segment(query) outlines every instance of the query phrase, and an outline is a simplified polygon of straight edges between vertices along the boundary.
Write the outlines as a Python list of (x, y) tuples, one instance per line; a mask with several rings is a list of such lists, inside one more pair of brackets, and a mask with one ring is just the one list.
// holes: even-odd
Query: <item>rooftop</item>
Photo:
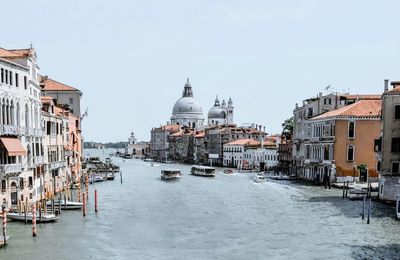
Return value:
[(313, 118), (310, 119), (312, 120), (316, 120), (328, 118), (339, 117), (376, 117), (380, 116), (381, 112), (381, 100), (361, 100), (353, 104), (346, 106), (336, 110), (330, 111), (320, 115)]
[(41, 85), (43, 90), (46, 91), (79, 91), (79, 90), (75, 88), (65, 84), (59, 82), (49, 78), (46, 76), (44, 77), (42, 77)]
[(227, 145), (235, 145), (252, 146), (259, 146), (261, 143), (259, 141), (252, 139), (238, 139), (238, 140), (230, 142), (231, 143), (224, 144)]

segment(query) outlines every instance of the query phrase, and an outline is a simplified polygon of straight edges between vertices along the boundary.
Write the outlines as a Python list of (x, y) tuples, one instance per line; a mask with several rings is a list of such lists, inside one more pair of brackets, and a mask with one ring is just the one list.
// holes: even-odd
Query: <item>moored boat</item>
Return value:
[(225, 169), (224, 172), (226, 174), (233, 174), (234, 173), (233, 170), (229, 169)]
[(115, 178), (115, 173), (113, 172), (108, 172), (106, 176), (106, 179), (109, 180), (114, 180)]
[[(41, 213), (41, 217), (40, 219), (39, 212), (37, 212), (36, 215), (36, 222), (39, 223), (46, 223), (55, 222), (59, 220), (59, 217), (55, 216), (57, 215), (46, 213)], [(14, 221), (20, 221), (25, 222), (25, 213), (10, 212), (8, 213), (7, 214), (7, 218)], [(28, 212), (26, 215), (26, 219), (28, 222), (32, 222), (33, 215), (32, 212)]]
[(178, 179), (182, 177), (181, 171), (178, 169), (165, 169), (161, 171), (161, 180), (167, 181), (170, 180), (174, 180)]
[(196, 176), (209, 177), (215, 177), (215, 168), (206, 166), (192, 166), (191, 170), (191, 174)]
[(354, 188), (349, 190), (349, 199), (353, 200), (362, 199), (363, 199), (363, 197), (367, 195), (367, 191), (363, 189), (362, 188), (360, 185), (356, 185)]
[[(81, 209), (83, 207), (83, 203), (79, 202), (76, 202), (67, 200), (65, 204), (65, 200), (61, 199), (63, 200), (55, 200), (55, 204), (57, 205), (60, 204), (62, 210), (74, 210)], [(48, 201), (46, 204), (47, 207), (51, 207), (51, 201)]]
[(259, 173), (255, 175), (254, 181), (258, 183), (265, 182), (267, 178), (266, 177), (264, 174)]

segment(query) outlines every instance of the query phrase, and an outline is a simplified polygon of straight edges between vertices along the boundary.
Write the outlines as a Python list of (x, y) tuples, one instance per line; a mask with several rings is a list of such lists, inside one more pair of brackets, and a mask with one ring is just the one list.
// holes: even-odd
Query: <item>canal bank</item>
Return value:
[[(55, 258), (60, 259), (255, 259), (284, 259), (293, 258), (302, 259), (371, 258), (375, 257), (396, 258), (399, 251), (400, 223), (394, 219), (394, 208), (378, 203), (373, 203), (371, 224), (367, 225), (360, 217), (362, 205), (360, 201), (343, 200), (339, 189), (326, 190), (322, 187), (306, 186), (284, 181), (276, 182), (255, 183), (249, 174), (236, 174), (228, 175), (218, 172), (215, 178), (202, 178), (189, 175), (190, 166), (182, 165), (162, 165), (152, 168), (151, 163), (135, 160), (114, 159), (114, 162), (120, 164), (124, 180), (123, 185), (119, 181), (100, 183), (89, 186), (89, 194), (93, 195), (95, 187), (99, 193), (99, 212), (95, 215), (93, 197), (89, 200), (87, 217), (83, 218), (81, 212), (63, 211), (59, 222), (54, 224), (38, 225), (38, 234), (36, 238), (32, 238), (31, 225), (8, 222), (9, 246), (0, 250), (0, 259), (23, 259), (28, 255), (33, 259)], [(182, 179), (177, 182), (164, 182), (160, 180), (161, 168), (171, 166), (180, 168), (183, 174)], [(103, 151), (90, 151), (94, 155), (103, 155)]]

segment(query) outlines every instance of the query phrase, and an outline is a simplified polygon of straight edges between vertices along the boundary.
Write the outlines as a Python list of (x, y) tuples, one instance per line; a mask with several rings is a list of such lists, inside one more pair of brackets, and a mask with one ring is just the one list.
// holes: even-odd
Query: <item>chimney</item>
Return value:
[(388, 91), (389, 81), (390, 80), (386, 79), (384, 81), (384, 92)]
[(298, 106), (298, 103), (295, 103), (295, 107), (297, 110)]
[(400, 86), (400, 81), (392, 81), (391, 84), (393, 87), (393, 89)]
[(266, 129), (266, 128), (264, 125), (263, 130), (264, 133)]
[(306, 105), (306, 101), (304, 99), (302, 103), (303, 105), (304, 107)]
[(322, 96), (322, 91), (321, 93), (320, 91), (318, 96), (321, 98)]
[(259, 125), (259, 131), (261, 131), (262, 127), (263, 126)]

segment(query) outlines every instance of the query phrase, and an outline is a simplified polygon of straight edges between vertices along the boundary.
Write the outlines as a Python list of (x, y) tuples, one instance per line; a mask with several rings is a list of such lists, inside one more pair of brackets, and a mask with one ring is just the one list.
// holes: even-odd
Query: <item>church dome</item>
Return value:
[(173, 108), (173, 114), (191, 113), (192, 114), (203, 114), (203, 111), (200, 105), (197, 101), (197, 100), (192, 97), (188, 96), (190, 97), (183, 97), (178, 100), (175, 104)]
[(218, 98), (218, 96), (215, 101), (215, 103), (213, 107), (209, 110), (208, 114), (208, 118), (221, 119), (225, 119), (226, 117), (226, 113), (224, 108), (220, 106), (220, 104)]

